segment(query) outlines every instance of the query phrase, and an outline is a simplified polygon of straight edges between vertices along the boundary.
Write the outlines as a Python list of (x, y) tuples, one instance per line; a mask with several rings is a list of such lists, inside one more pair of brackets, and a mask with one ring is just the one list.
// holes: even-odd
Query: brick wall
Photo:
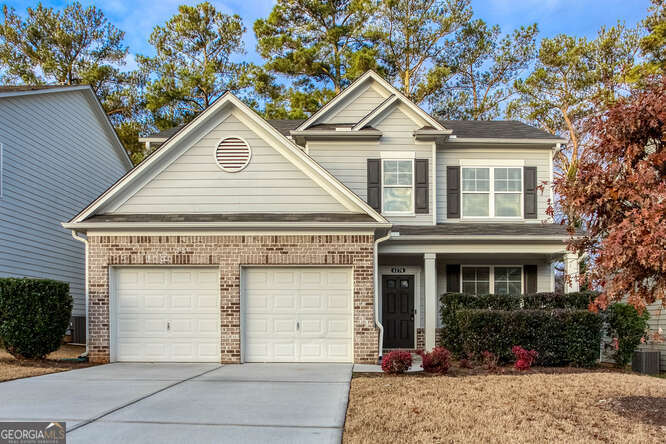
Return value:
[(240, 270), (242, 265), (345, 265), (353, 267), (354, 292), (354, 360), (358, 363), (377, 363), (378, 332), (374, 322), (373, 262), (373, 235), (205, 235), (199, 236), (101, 236), (89, 235), (89, 359), (94, 362), (108, 362), (110, 358), (109, 337), (109, 266), (118, 265), (215, 265), (220, 267), (221, 327), (221, 363), (236, 363), (240, 361)]
[[(416, 345), (417, 349), (425, 349), (425, 328), (417, 328)], [(441, 341), (441, 336), (442, 328), (436, 328), (435, 346), (442, 346)]]

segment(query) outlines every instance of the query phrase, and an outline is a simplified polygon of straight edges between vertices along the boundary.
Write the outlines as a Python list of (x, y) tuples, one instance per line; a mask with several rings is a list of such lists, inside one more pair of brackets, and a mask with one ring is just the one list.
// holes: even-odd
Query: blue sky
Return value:
[[(538, 23), (541, 37), (549, 37), (561, 33), (583, 36), (593, 37), (601, 25), (613, 25), (619, 20), (623, 20), (629, 25), (634, 25), (646, 16), (650, 0), (471, 0), (476, 17), (481, 18), (490, 24), (499, 24), (503, 32), (507, 32), (523, 24)], [(176, 13), (178, 5), (200, 3), (196, 1), (168, 0), (118, 0), (96, 1), (80, 0), (83, 5), (94, 4), (102, 9), (111, 22), (126, 33), (126, 42), (129, 46), (131, 54), (151, 54), (151, 46), (146, 42), (154, 26), (160, 24)], [(275, 2), (271, 0), (226, 0), (224, 1), (211, 1), (218, 9), (226, 13), (237, 13), (242, 17), (248, 30), (245, 37), (247, 55), (242, 59), (258, 63), (262, 61), (255, 51), (256, 42), (252, 30), (253, 23), (258, 18), (267, 16)], [(27, 7), (33, 7), (38, 3), (34, 1), (14, 1), (5, 1), (19, 12), (24, 12)], [(58, 8), (63, 7), (68, 2), (47, 0), (42, 3)]]

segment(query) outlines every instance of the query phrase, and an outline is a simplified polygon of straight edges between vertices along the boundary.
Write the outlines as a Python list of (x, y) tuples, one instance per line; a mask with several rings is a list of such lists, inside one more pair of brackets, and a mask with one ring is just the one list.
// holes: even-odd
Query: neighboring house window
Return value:
[(463, 266), (461, 271), (462, 275), (462, 292), (468, 294), (482, 295), (491, 293), (498, 294), (521, 294), (523, 286), (522, 277), (522, 266)]
[(462, 167), (462, 217), (481, 217), (518, 218), (522, 217), (522, 167)]
[(382, 159), (382, 181), (383, 189), (382, 202), (383, 212), (390, 213), (413, 213), (414, 209), (414, 190), (413, 173), (414, 163), (413, 159), (401, 159), (397, 160), (389, 159)]

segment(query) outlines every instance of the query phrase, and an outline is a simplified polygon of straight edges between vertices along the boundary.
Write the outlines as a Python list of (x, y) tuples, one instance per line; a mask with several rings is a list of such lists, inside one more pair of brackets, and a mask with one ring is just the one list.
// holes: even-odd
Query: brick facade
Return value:
[[(417, 349), (425, 349), (425, 328), (417, 328), (416, 345)], [(436, 328), (435, 346), (441, 346), (441, 336), (442, 328)]]
[(171, 236), (97, 236), (92, 233), (89, 237), (89, 357), (92, 362), (106, 362), (110, 361), (109, 325), (109, 267), (116, 265), (212, 265), (220, 267), (221, 345), (221, 363), (240, 363), (241, 340), (240, 321), (240, 269), (245, 265), (344, 265), (353, 267), (354, 296), (354, 360), (358, 363), (376, 363), (378, 356), (378, 330), (374, 322), (373, 257), (373, 235), (209, 235), (193, 236), (189, 235)]

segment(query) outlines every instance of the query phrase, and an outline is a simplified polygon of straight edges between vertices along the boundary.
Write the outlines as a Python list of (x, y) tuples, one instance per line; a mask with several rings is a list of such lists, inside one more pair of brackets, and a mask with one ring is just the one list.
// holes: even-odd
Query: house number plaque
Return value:
[(391, 268), (391, 273), (405, 273), (406, 270), (405, 267), (395, 267)]

